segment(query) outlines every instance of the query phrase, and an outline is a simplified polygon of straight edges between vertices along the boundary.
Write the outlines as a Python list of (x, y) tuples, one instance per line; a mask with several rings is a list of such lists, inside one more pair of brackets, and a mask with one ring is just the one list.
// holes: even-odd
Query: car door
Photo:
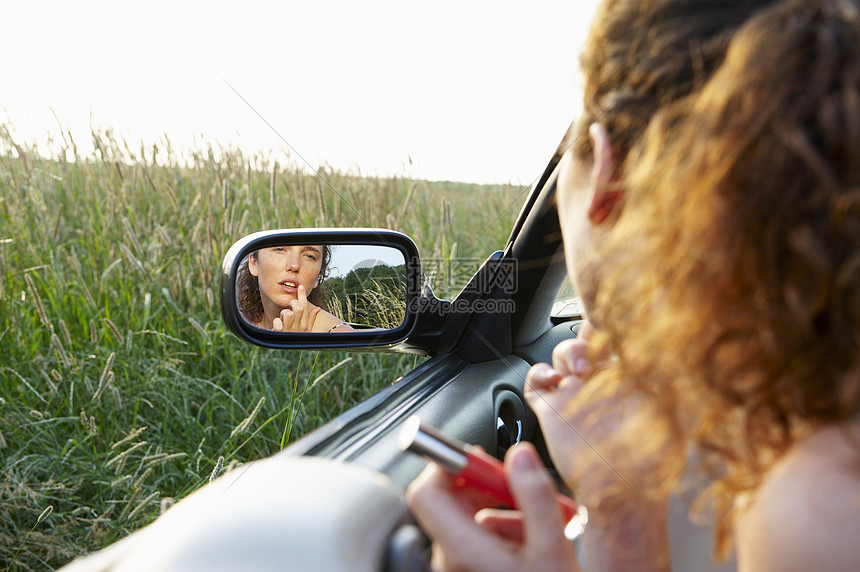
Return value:
[[(317, 456), (385, 474), (398, 489), (403, 490), (426, 464), (423, 458), (403, 452), (398, 445), (398, 432), (412, 415), (459, 441), (476, 445), (500, 458), (508, 447), (522, 439), (535, 442), (549, 469), (553, 469), (536, 419), (524, 401), (523, 392), (527, 370), (537, 362), (551, 362), (552, 349), (561, 341), (576, 336), (583, 320), (579, 304), (566, 304), (567, 311), (552, 314), (559, 290), (567, 277), (554, 195), (558, 158), (556, 154), (532, 189), (506, 244), (492, 254), (445, 311), (422, 316), (418, 326), (401, 347), (426, 351), (432, 358), (390, 386), (277, 454), (286, 457)], [(735, 563), (715, 564), (711, 558), (711, 530), (691, 525), (687, 501), (672, 499), (669, 524), (674, 570), (735, 570)], [(424, 538), (414, 537), (404, 543), (392, 542), (387, 558), (387, 569), (421, 569), (403, 555), (427, 549)]]

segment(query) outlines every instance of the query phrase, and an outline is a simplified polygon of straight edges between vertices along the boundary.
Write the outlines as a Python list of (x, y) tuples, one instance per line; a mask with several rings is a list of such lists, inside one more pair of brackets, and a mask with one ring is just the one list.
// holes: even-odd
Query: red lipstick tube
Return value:
[[(502, 462), (478, 448), (465, 444), (443, 435), (436, 429), (422, 424), (417, 416), (411, 416), (404, 424), (399, 435), (398, 445), (401, 450), (413, 452), (435, 462), (456, 477), (455, 484), (461, 487), (467, 487), (482, 491), (498, 502), (513, 509), (517, 508), (506, 481)], [(584, 507), (578, 507), (572, 499), (558, 492), (555, 497), (566, 523), (565, 536), (571, 540), (579, 536), (584, 530), (587, 519), (587, 512)]]

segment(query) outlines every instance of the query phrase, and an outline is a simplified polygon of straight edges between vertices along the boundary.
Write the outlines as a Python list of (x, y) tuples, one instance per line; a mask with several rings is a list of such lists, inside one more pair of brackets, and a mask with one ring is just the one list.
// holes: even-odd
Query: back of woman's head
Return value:
[(630, 199), (602, 254), (616, 268), (599, 295), (604, 321), (619, 352), (620, 376), (632, 387), (652, 396), (679, 455), (665, 460), (681, 470), (685, 445), (696, 444), (702, 451), (714, 453), (720, 464), (721, 516), (726, 517), (733, 495), (757, 487), (766, 471), (795, 441), (820, 425), (849, 419), (860, 412), (860, 132), (860, 0), (786, 0), (753, 18), (735, 36), (724, 63), (697, 95), (675, 105), (656, 118), (641, 146), (631, 154), (626, 187)]
[(706, 81), (723, 60), (727, 46), (737, 28), (756, 12), (775, 0), (603, 0), (599, 6), (590, 29), (588, 41), (580, 57), (580, 66), (584, 79), (584, 109), (566, 143), (573, 144), (578, 155), (584, 156), (591, 152), (589, 137), (583, 135), (590, 124), (598, 120), (607, 126), (616, 154), (622, 161), (658, 109), (695, 91)]

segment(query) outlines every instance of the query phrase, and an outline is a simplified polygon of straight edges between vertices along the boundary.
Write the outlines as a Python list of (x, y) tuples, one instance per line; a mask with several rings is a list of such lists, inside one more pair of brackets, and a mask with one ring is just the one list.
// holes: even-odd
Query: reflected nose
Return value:
[(298, 272), (300, 265), (300, 253), (294, 250), (295, 249), (290, 249), (288, 253), (287, 265), (287, 269), (293, 271)]

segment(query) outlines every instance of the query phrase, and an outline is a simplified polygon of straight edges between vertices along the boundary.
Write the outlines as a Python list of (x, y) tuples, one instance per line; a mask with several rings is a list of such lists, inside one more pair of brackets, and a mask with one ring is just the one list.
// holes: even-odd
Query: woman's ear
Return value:
[(258, 277), (259, 273), (257, 262), (257, 258), (254, 252), (248, 256), (248, 267), (249, 271), (253, 276)]
[(617, 179), (617, 162), (612, 147), (610, 138), (605, 126), (600, 123), (593, 123), (589, 130), (594, 156), (592, 175), (592, 185), (593, 193), (588, 205), (588, 218), (595, 227), (601, 225), (613, 214), (617, 216), (620, 212), (622, 207), (623, 190), (619, 189), (614, 183)]

